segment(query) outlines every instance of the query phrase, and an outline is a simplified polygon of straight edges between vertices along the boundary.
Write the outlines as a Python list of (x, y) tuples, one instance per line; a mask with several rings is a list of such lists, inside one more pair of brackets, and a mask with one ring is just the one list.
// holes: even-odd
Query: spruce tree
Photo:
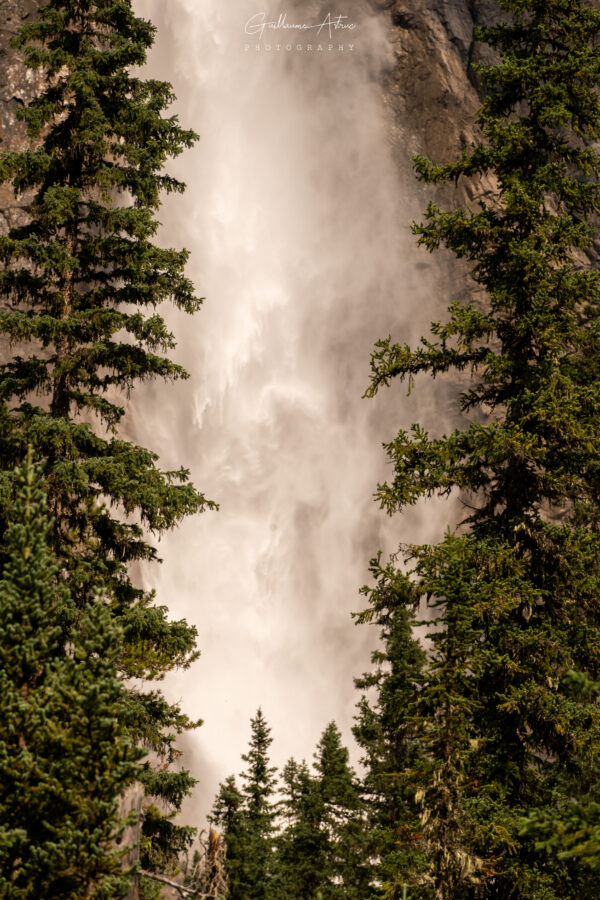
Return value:
[(225, 843), (226, 852), (225, 857), (225, 873), (229, 897), (234, 897), (238, 885), (242, 883), (246, 841), (246, 827), (243, 812), (243, 797), (238, 787), (235, 776), (229, 776), (219, 787), (209, 820), (218, 827)]
[[(23, 50), (26, 66), (38, 74), (41, 87), (35, 99), (18, 113), (28, 128), (30, 147), (0, 155), (0, 183), (10, 183), (25, 199), (26, 222), (0, 237), (0, 333), (7, 338), (14, 353), (0, 365), (0, 539), (8, 524), (11, 471), (30, 445), (41, 464), (53, 522), (50, 542), (77, 608), (83, 612), (99, 594), (110, 599), (110, 611), (126, 635), (118, 666), (130, 677), (158, 679), (175, 666), (187, 666), (196, 656), (196, 630), (184, 621), (169, 621), (165, 607), (155, 605), (153, 595), (136, 586), (131, 577), (132, 563), (157, 559), (156, 549), (145, 535), (171, 528), (183, 517), (212, 505), (189, 483), (187, 470), (161, 471), (155, 453), (118, 436), (127, 397), (137, 382), (155, 378), (172, 380), (187, 377), (183, 369), (168, 358), (175, 342), (157, 308), (165, 299), (191, 314), (200, 304), (184, 271), (187, 252), (163, 248), (155, 240), (161, 193), (184, 190), (182, 184), (162, 170), (166, 161), (191, 145), (196, 135), (180, 127), (176, 117), (163, 114), (174, 98), (169, 84), (135, 75), (154, 39), (154, 26), (133, 14), (129, 0), (49, 0), (41, 5), (35, 21), (21, 26), (14, 44)], [(167, 764), (177, 756), (173, 736), (193, 725), (177, 706), (166, 703), (159, 691), (132, 690), (137, 739)], [(188, 838), (153, 806), (145, 820), (145, 866), (164, 865)], [(152, 795), (176, 809), (193, 779), (166, 768), (145, 766), (138, 773)]]
[(249, 900), (268, 900), (272, 893), (274, 820), (275, 812), (273, 801), (276, 783), (275, 774), (277, 769), (269, 764), (269, 749), (272, 742), (271, 731), (260, 708), (251, 722), (251, 738), (247, 753), (242, 755), (242, 759), (246, 764), (246, 768), (242, 773), (245, 821), (247, 842), (245, 853), (244, 879), (245, 883), (244, 890)]
[(349, 755), (336, 725), (333, 721), (324, 730), (315, 753), (314, 771), (310, 771), (306, 764), (290, 760), (283, 770), (283, 797), (280, 805), (281, 827), (277, 840), (276, 900), (364, 900), (368, 889), (369, 875), (368, 859), (369, 845), (365, 828), (366, 822), (357, 779), (349, 764)]
[(318, 780), (310, 771), (305, 762), (299, 764), (291, 758), (282, 771), (281, 829), (277, 837), (276, 900), (316, 900), (331, 876), (332, 861), (329, 852), (329, 838), (325, 828), (325, 805)]
[[(415, 710), (423, 680), (425, 653), (414, 633), (415, 619), (401, 603), (403, 580), (398, 586), (398, 573), (392, 565), (382, 566), (380, 556), (371, 562), (371, 570), (376, 586), (362, 589), (369, 599), (369, 608), (358, 617), (358, 622), (376, 624), (380, 629), (380, 647), (372, 653), (373, 668), (355, 680), (356, 688), (364, 692), (360, 699), (353, 734), (363, 753), (361, 760), (364, 770), (361, 788), (367, 816), (368, 841), (365, 856), (371, 867), (371, 888), (376, 895), (395, 900), (402, 898), (407, 881), (406, 873), (424, 868), (419, 804), (415, 802), (414, 780), (426, 764), (426, 755), (411, 717)], [(410, 897), (416, 898), (418, 894), (413, 886)]]
[(364, 809), (355, 773), (350, 766), (348, 749), (342, 744), (341, 734), (335, 722), (331, 722), (324, 730), (315, 753), (315, 767), (319, 794), (323, 805), (323, 826), (327, 839), (326, 851), (327, 863), (325, 874), (329, 876), (325, 879), (321, 892), (323, 900), (334, 900), (344, 898), (348, 900), (363, 900), (368, 884), (367, 847), (365, 829)]
[(260, 708), (251, 722), (251, 735), (248, 752), (242, 755), (242, 759), (247, 765), (242, 774), (242, 787), (238, 788), (234, 778), (230, 777), (220, 787), (210, 820), (221, 828), (226, 846), (225, 866), (228, 884), (228, 897), (232, 900), (270, 900), (273, 896), (275, 880), (274, 866), (275, 806), (273, 797), (276, 785), (276, 768), (270, 765), (269, 750), (272, 740), (269, 727)]
[(412, 782), (421, 813), (426, 872), (407, 872), (416, 889), (441, 900), (477, 897), (558, 900), (593, 895), (595, 880), (576, 855), (542, 856), (522, 822), (530, 811), (541, 808), (560, 819), (574, 800), (591, 810), (598, 801), (598, 740), (600, 717), (596, 703), (565, 688), (564, 676), (573, 669), (597, 681), (600, 667), (599, 540), (598, 476), (600, 397), (600, 279), (588, 263), (600, 208), (600, 157), (594, 145), (600, 136), (600, 12), (580, 0), (499, 0), (507, 21), (478, 33), (499, 55), (499, 63), (481, 70), (487, 93), (479, 117), (482, 140), (464, 150), (459, 161), (437, 166), (420, 157), (416, 162), (419, 178), (431, 185), (471, 178), (479, 195), (478, 207), (443, 211), (431, 203), (425, 223), (414, 228), (421, 244), (433, 251), (443, 244), (471, 265), (472, 279), (487, 297), (482, 304), (465, 296), (416, 348), (381, 340), (373, 357), (372, 394), (395, 378), (412, 383), (418, 374), (471, 373), (471, 380), (458, 405), (467, 424), (448, 434), (430, 435), (419, 425), (400, 433), (387, 447), (395, 477), (377, 491), (381, 503), (391, 514), (426, 497), (460, 492), (471, 513), (437, 545), (410, 546), (406, 551), (407, 573), (399, 572), (393, 606), (428, 610), (428, 667), (410, 718), (428, 762)]
[[(522, 833), (535, 838), (536, 848), (552, 856), (557, 855), (563, 859), (576, 858), (579, 864), (594, 870), (600, 869), (600, 803), (594, 802), (584, 805), (574, 800), (559, 810), (535, 809), (523, 820)], [(563, 680), (563, 688), (578, 695), (592, 695), (597, 704), (600, 683), (592, 681), (583, 673), (568, 671)]]
[(600, 867), (600, 804), (594, 803), (583, 806), (575, 801), (562, 811), (559, 817), (543, 810), (535, 810), (525, 819), (523, 832), (536, 838), (536, 848), (552, 856), (556, 855), (562, 859), (576, 858), (579, 864), (597, 872)]
[(59, 570), (48, 549), (49, 522), (44, 495), (36, 483), (37, 475), (30, 461), (16, 473), (17, 495), (11, 522), (5, 536), (5, 562), (0, 583), (1, 636), (0, 647), (0, 896), (9, 900), (104, 898), (124, 897), (132, 880), (121, 859), (128, 848), (116, 846), (125, 824), (118, 819), (118, 796), (136, 778), (138, 751), (133, 747), (128, 726), (128, 696), (122, 680), (116, 673), (116, 662), (123, 650), (123, 635), (102, 602), (86, 609), (69, 643), (64, 638), (78, 612), (59, 575)]

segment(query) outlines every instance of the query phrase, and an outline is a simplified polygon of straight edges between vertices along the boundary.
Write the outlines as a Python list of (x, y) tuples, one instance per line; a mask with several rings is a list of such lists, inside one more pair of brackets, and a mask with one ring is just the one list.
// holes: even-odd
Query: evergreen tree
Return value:
[(277, 882), (276, 897), (280, 900), (318, 900), (319, 895), (323, 898), (323, 887), (331, 880), (332, 862), (329, 850), (329, 837), (325, 829), (325, 805), (318, 778), (311, 774), (305, 762), (299, 764), (291, 758), (282, 771), (283, 795), (281, 806), (282, 827), (277, 839)]
[[(414, 779), (427, 763), (417, 730), (411, 720), (423, 681), (423, 670), (426, 659), (424, 651), (413, 632), (414, 620), (409, 611), (398, 603), (398, 587), (402, 598), (403, 581), (397, 586), (398, 574), (392, 565), (383, 567), (379, 557), (370, 564), (376, 587), (363, 589), (370, 602), (369, 609), (358, 617), (359, 622), (376, 623), (381, 629), (381, 648), (372, 653), (373, 669), (355, 680), (356, 688), (365, 692), (360, 699), (353, 734), (364, 754), (361, 760), (364, 767), (362, 794), (365, 803), (369, 841), (367, 857), (371, 864), (371, 885), (375, 895), (396, 900), (403, 897), (406, 872), (417, 871), (424, 866), (419, 806), (415, 801)], [(416, 898), (418, 894), (413, 886), (410, 897)]]
[(271, 766), (269, 760), (269, 749), (272, 742), (271, 731), (259, 707), (256, 715), (251, 721), (251, 737), (248, 752), (242, 755), (242, 759), (246, 764), (246, 770), (242, 772), (246, 838), (244, 877), (245, 882), (244, 891), (249, 900), (267, 900), (271, 895), (271, 885), (273, 873), (273, 836), (275, 811), (273, 801), (276, 782), (275, 776), (276, 768)]
[(5, 536), (5, 563), (0, 584), (1, 635), (0, 651), (0, 897), (10, 900), (109, 898), (124, 897), (132, 879), (121, 863), (127, 849), (115, 847), (124, 825), (118, 818), (118, 796), (136, 776), (138, 752), (131, 744), (127, 722), (127, 693), (115, 670), (124, 638), (102, 602), (86, 609), (70, 642), (65, 644), (65, 634), (77, 612), (48, 549), (49, 524), (44, 495), (36, 485), (37, 475), (30, 461), (17, 472), (17, 494), (13, 517)]
[(242, 775), (243, 785), (239, 789), (233, 776), (220, 786), (210, 819), (221, 830), (226, 847), (225, 866), (230, 900), (336, 900), (364, 900), (368, 892), (369, 872), (364, 809), (357, 780), (348, 762), (348, 750), (342, 745), (340, 732), (334, 722), (327, 726), (317, 747), (314, 771), (292, 759), (283, 768), (281, 798), (278, 804), (274, 802), (276, 769), (270, 765), (268, 752), (272, 740), (269, 728), (260, 709), (251, 723), (252, 731), (249, 751), (241, 757), (248, 764)]
[(481, 186), (479, 208), (444, 212), (431, 203), (425, 223), (415, 227), (420, 243), (433, 251), (441, 244), (472, 264), (472, 278), (488, 295), (483, 307), (465, 297), (416, 349), (381, 340), (374, 355), (371, 394), (397, 377), (410, 383), (420, 372), (435, 376), (471, 370), (472, 381), (459, 403), (470, 423), (448, 435), (430, 436), (420, 425), (399, 433), (386, 449), (394, 466), (394, 480), (379, 487), (380, 503), (391, 513), (430, 495), (461, 491), (472, 509), (468, 519), (436, 546), (407, 547), (408, 574), (398, 573), (393, 607), (429, 607), (428, 662), (421, 690), (410, 716), (428, 763), (413, 781), (421, 816), (428, 870), (408, 872), (407, 880), (440, 900), (472, 897), (558, 900), (593, 895), (595, 879), (573, 856), (541, 856), (521, 822), (530, 808), (544, 809), (560, 819), (574, 799), (588, 810), (598, 801), (598, 738), (600, 719), (597, 704), (564, 688), (564, 675), (574, 669), (597, 681), (600, 666), (599, 541), (598, 477), (600, 396), (600, 278), (587, 262), (595, 232), (594, 216), (600, 209), (600, 157), (593, 144), (600, 136), (600, 12), (579, 0), (499, 0), (507, 22), (478, 32), (499, 54), (500, 62), (482, 71), (488, 93), (479, 116), (482, 140), (464, 151), (460, 161), (439, 166), (417, 159), (418, 176), (430, 185), (471, 177)]
[(242, 775), (243, 786), (239, 790), (234, 778), (230, 777), (220, 788), (210, 819), (221, 828), (226, 846), (226, 869), (229, 900), (271, 900), (274, 888), (274, 832), (275, 806), (273, 800), (276, 784), (275, 773), (277, 768), (270, 766), (269, 751), (272, 739), (268, 725), (260, 708), (251, 722), (251, 737), (248, 752), (242, 755), (242, 760), (248, 765)]
[(305, 763), (299, 764), (292, 758), (283, 769), (283, 798), (280, 806), (282, 825), (277, 839), (276, 900), (353, 900), (364, 900), (368, 888), (369, 870), (367, 865), (368, 845), (365, 829), (365, 817), (357, 779), (348, 762), (348, 750), (342, 745), (341, 734), (333, 721), (324, 729), (315, 754), (315, 769), (312, 773)]
[(574, 802), (567, 808), (562, 810), (560, 817), (541, 810), (536, 810), (527, 817), (524, 824), (524, 833), (535, 837), (537, 849), (564, 859), (576, 858), (580, 864), (597, 871), (600, 867), (600, 803), (590, 803), (586, 807)]
[(220, 785), (209, 820), (219, 827), (224, 840), (226, 849), (225, 860), (225, 873), (228, 890), (228, 897), (236, 897), (235, 892), (243, 882), (243, 873), (246, 843), (246, 824), (243, 812), (243, 797), (237, 785), (235, 776), (230, 776)]
[(343, 746), (340, 732), (335, 722), (331, 722), (324, 731), (319, 742), (315, 756), (315, 766), (318, 789), (323, 807), (323, 826), (327, 839), (326, 853), (327, 863), (325, 874), (329, 876), (324, 882), (321, 892), (323, 900), (364, 900), (368, 886), (369, 876), (365, 830), (364, 810), (355, 774), (349, 764), (349, 754), (347, 748)]
[[(169, 529), (183, 517), (212, 505), (189, 484), (187, 471), (161, 472), (154, 453), (119, 437), (118, 427), (124, 415), (124, 398), (139, 380), (185, 378), (186, 373), (166, 356), (175, 343), (156, 307), (166, 299), (190, 314), (200, 306), (183, 271), (187, 253), (156, 245), (156, 213), (162, 192), (182, 191), (184, 185), (162, 171), (165, 161), (192, 143), (196, 136), (163, 112), (174, 98), (169, 84), (132, 74), (144, 62), (154, 37), (154, 26), (134, 15), (129, 0), (46, 0), (34, 22), (22, 26), (14, 43), (24, 51), (26, 66), (40, 74), (42, 86), (36, 98), (18, 113), (29, 129), (30, 148), (0, 155), (0, 183), (9, 183), (27, 199), (27, 222), (0, 237), (0, 330), (17, 352), (0, 366), (0, 538), (7, 526), (10, 473), (30, 444), (41, 463), (53, 522), (50, 542), (78, 609), (83, 611), (100, 594), (110, 599), (110, 612), (124, 630), (125, 644), (118, 665), (129, 677), (158, 679), (175, 666), (187, 666), (196, 656), (196, 631), (184, 621), (169, 622), (166, 609), (131, 582), (131, 563), (158, 558), (145, 533)], [(176, 706), (167, 703), (159, 692), (140, 689), (131, 692), (137, 739), (167, 764), (175, 758), (174, 735), (194, 725)], [(145, 866), (164, 865), (189, 837), (153, 807), (145, 819)], [(149, 792), (176, 809), (193, 780), (188, 775), (146, 765), (139, 773)]]
[[(574, 800), (558, 812), (550, 810), (533, 810), (523, 821), (522, 833), (534, 837), (536, 841), (536, 848), (552, 855), (556, 854), (563, 859), (576, 858), (581, 865), (597, 870), (600, 868), (600, 803), (594, 802), (584, 805)], [(593, 695), (597, 704), (600, 683), (591, 681), (586, 674), (569, 671), (563, 680), (563, 687), (578, 695)]]

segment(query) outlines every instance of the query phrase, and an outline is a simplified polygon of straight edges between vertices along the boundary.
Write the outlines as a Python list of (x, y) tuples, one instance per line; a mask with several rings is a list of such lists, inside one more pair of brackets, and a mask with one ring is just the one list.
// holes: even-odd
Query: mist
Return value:
[[(366, 668), (377, 637), (375, 629), (353, 624), (350, 613), (365, 604), (357, 591), (368, 579), (368, 561), (379, 549), (392, 553), (402, 541), (432, 540), (447, 524), (430, 504), (391, 520), (373, 503), (373, 492), (389, 471), (381, 444), (413, 421), (435, 424), (446, 415), (442, 396), (426, 385), (409, 397), (399, 384), (370, 400), (361, 399), (369, 381), (369, 356), (376, 340), (391, 333), (400, 341), (417, 341), (438, 307), (435, 271), (409, 232), (424, 203), (412, 181), (408, 151), (392, 142), (390, 116), (379, 84), (382, 70), (392, 62), (386, 14), (375, 12), (368, 3), (345, 4), (344, 12), (357, 28), (318, 45), (315, 36), (246, 35), (243, 27), (261, 8), (246, 0), (135, 0), (135, 9), (159, 28), (146, 73), (173, 82), (181, 124), (199, 132), (201, 140), (170, 167), (189, 186), (185, 195), (169, 198), (161, 211), (161, 243), (191, 250), (188, 272), (206, 303), (197, 317), (165, 313), (179, 343), (175, 357), (191, 373), (189, 381), (141, 388), (132, 402), (130, 420), (135, 439), (159, 453), (163, 467), (188, 466), (196, 485), (222, 508), (188, 521), (159, 542), (163, 566), (145, 569), (142, 576), (175, 618), (184, 617), (198, 628), (202, 658), (188, 671), (169, 676), (164, 692), (206, 723), (183, 741), (184, 762), (201, 782), (184, 815), (196, 823), (209, 808), (219, 781), (238, 768), (249, 737), (249, 720), (260, 704), (273, 730), (273, 761), (281, 766), (289, 756), (310, 758), (324, 725), (335, 718), (358, 761), (350, 732), (356, 698), (352, 679)], [(270, 22), (286, 12), (289, 22), (321, 23), (329, 9), (321, 4), (273, 2), (267, 14)]]

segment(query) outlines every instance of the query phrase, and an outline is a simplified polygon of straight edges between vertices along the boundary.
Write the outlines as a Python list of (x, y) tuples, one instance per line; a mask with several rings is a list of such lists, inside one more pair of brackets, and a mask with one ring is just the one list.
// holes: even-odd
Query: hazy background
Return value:
[[(147, 73), (173, 82), (181, 123), (202, 135), (198, 144), (171, 167), (189, 185), (185, 196), (169, 199), (161, 213), (161, 242), (192, 251), (188, 270), (206, 304), (197, 317), (166, 313), (179, 342), (177, 357), (192, 375), (184, 384), (148, 387), (137, 392), (131, 418), (136, 439), (160, 453), (164, 466), (188, 466), (198, 487), (222, 507), (188, 522), (160, 542), (164, 566), (143, 572), (173, 615), (197, 624), (202, 657), (190, 671), (169, 677), (165, 692), (192, 716), (205, 718), (204, 727), (184, 739), (185, 762), (201, 782), (185, 817), (197, 821), (210, 805), (219, 781), (238, 768), (249, 737), (249, 720), (260, 704), (274, 732), (273, 759), (279, 766), (291, 755), (310, 758), (323, 727), (335, 717), (348, 742), (356, 698), (351, 679), (365, 669), (376, 640), (375, 629), (353, 625), (349, 613), (364, 604), (357, 590), (368, 578), (368, 560), (380, 548), (392, 552), (400, 541), (426, 540), (439, 533), (447, 521), (431, 505), (391, 521), (378, 509), (371, 496), (388, 469), (380, 443), (416, 419), (433, 425), (446, 414), (444, 400), (425, 384), (408, 400), (400, 384), (370, 401), (360, 399), (369, 379), (369, 354), (376, 339), (391, 332), (398, 340), (417, 340), (435, 311), (435, 284), (427, 253), (416, 248), (408, 227), (424, 203), (416, 201), (407, 159), (398, 169), (378, 80), (390, 57), (385, 14), (375, 14), (367, 3), (344, 3), (344, 13), (358, 24), (355, 33), (332, 42), (346, 44), (345, 51), (274, 50), (289, 39), (265, 34), (260, 52), (243, 30), (247, 20), (265, 7), (243, 0), (135, 0), (134, 7), (159, 27)], [(272, 2), (268, 19), (287, 11), (289, 21), (314, 23), (339, 10), (317, 3)]]

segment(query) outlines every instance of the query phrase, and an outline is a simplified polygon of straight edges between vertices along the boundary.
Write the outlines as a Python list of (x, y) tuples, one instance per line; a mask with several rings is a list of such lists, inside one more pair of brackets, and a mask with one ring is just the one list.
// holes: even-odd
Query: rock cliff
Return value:
[[(23, 125), (16, 118), (17, 109), (34, 93), (36, 80), (34, 75), (23, 66), (19, 52), (10, 47), (10, 38), (16, 33), (18, 26), (31, 17), (38, 5), (36, 0), (0, 0), (0, 152), (21, 147), (25, 138), (25, 131)], [(0, 230), (5, 230), (18, 216), (19, 205), (10, 189), (5, 185), (0, 187)]]
[(384, 87), (387, 101), (394, 110), (397, 128), (402, 128), (411, 153), (423, 153), (432, 159), (441, 161), (454, 155), (473, 138), (474, 130), (474, 117), (480, 102), (479, 87), (472, 63), (489, 60), (489, 52), (473, 41), (473, 26), (492, 23), (497, 10), (495, 0), (385, 0), (378, 6), (387, 8), (390, 16), (391, 38), (395, 50), (396, 64), (388, 73)]

